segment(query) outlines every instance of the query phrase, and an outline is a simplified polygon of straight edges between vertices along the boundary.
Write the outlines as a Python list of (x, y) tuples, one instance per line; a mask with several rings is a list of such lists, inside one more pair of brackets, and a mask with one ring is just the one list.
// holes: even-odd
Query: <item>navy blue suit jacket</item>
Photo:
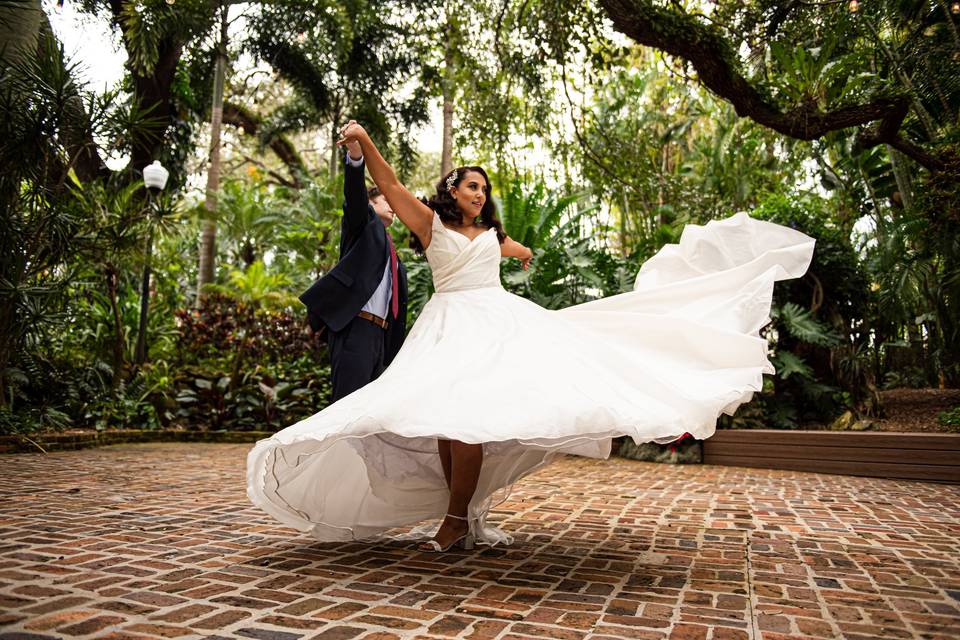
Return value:
[[(340, 258), (338, 263), (298, 298), (306, 305), (311, 327), (317, 332), (325, 327), (330, 331), (341, 331), (355, 318), (380, 284), (389, 256), (387, 230), (369, 203), (364, 177), (364, 166), (354, 167), (345, 161), (343, 215), (341, 227)], [(407, 284), (405, 267), (398, 259), (398, 277), (399, 311), (397, 318), (389, 317), (385, 348), (385, 365), (390, 363), (402, 345), (404, 337), (407, 300)]]

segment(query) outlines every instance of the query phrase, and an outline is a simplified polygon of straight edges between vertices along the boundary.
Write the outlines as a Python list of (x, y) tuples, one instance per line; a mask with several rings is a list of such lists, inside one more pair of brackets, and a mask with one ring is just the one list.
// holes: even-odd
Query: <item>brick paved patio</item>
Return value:
[(495, 519), (518, 539), (512, 547), (432, 556), (398, 545), (322, 544), (278, 526), (246, 501), (243, 477), (247, 445), (145, 444), (41, 455), (21, 454), (0, 457), (0, 638), (154, 638), (225, 637), (270, 640), (370, 638), (678, 638), (682, 639), (791, 638), (960, 638), (960, 486), (707, 466), (668, 466), (622, 460), (601, 461), (567, 458), (519, 484), (511, 500), (497, 508)]

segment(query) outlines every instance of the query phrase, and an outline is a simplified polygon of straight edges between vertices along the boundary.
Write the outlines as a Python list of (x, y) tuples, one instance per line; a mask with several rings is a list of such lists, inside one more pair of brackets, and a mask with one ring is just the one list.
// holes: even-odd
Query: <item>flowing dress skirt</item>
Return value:
[[(608, 457), (612, 437), (627, 435), (637, 442), (669, 442), (688, 432), (701, 440), (712, 435), (719, 414), (730, 413), (763, 387), (763, 373), (774, 373), (760, 329), (768, 322), (774, 281), (803, 275), (812, 257), (814, 241), (798, 231), (740, 215), (685, 229), (679, 244), (666, 246), (640, 268), (634, 291), (559, 310), (547, 310), (496, 285), (439, 292), (426, 304), (395, 360), (380, 378), (320, 412), (256, 444), (248, 457), (248, 496), (277, 520), (324, 541), (374, 537), (392, 528), (442, 518), (449, 498), (437, 452), (437, 438), (484, 444), (484, 460), (478, 487), (470, 507), (471, 527), (482, 542), (509, 542), (509, 536), (485, 521), (489, 510), (508, 493), (511, 484), (561, 454)], [(500, 252), (493, 233), (466, 245), (463, 251)]]

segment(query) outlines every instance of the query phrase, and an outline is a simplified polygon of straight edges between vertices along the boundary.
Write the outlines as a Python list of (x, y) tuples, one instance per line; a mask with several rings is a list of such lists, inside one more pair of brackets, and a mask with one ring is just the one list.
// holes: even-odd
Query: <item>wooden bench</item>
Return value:
[(703, 463), (707, 464), (803, 471), (837, 474), (960, 483), (960, 434), (767, 430), (724, 430), (718, 431), (703, 443)]

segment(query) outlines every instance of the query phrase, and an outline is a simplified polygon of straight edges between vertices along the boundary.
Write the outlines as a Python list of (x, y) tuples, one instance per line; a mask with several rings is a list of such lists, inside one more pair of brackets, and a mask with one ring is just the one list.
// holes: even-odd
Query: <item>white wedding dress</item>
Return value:
[(448, 495), (437, 451), (437, 437), (484, 444), (483, 467), (469, 514), (477, 539), (492, 544), (511, 541), (506, 533), (486, 522), (488, 510), (506, 495), (512, 483), (563, 453), (603, 458), (610, 454), (611, 437), (627, 435), (637, 442), (674, 440), (687, 431), (699, 439), (712, 435), (718, 415), (731, 412), (762, 388), (762, 374), (774, 371), (767, 358), (767, 343), (757, 332), (768, 322), (774, 281), (802, 276), (812, 258), (814, 240), (796, 230), (753, 219), (743, 213), (702, 226), (686, 226), (679, 244), (666, 246), (640, 268), (633, 291), (553, 312), (504, 290), (499, 279), (500, 249), (495, 231), (489, 230), (472, 240), (443, 226), (436, 216), (426, 257), (432, 269), (436, 293), (425, 306), (394, 361), (377, 380), (314, 415), (257, 443), (248, 456), (247, 489), (251, 501), (281, 522), (325, 541), (369, 538), (401, 526), (425, 522), (418, 531), (428, 535), (446, 512)]

